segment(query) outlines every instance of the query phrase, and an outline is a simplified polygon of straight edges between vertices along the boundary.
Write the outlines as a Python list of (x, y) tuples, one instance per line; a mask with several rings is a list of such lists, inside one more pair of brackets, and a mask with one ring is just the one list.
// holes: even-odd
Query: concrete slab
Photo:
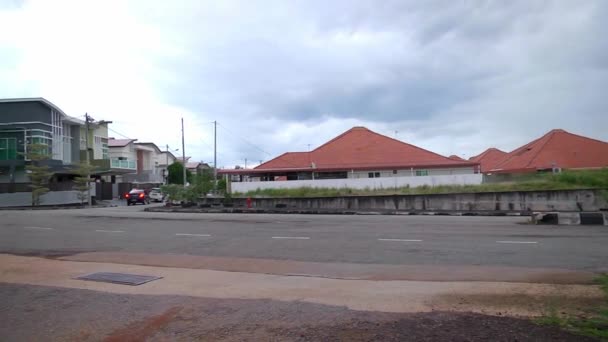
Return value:
[(579, 213), (570, 213), (566, 212), (564, 213), (558, 213), (558, 224), (561, 225), (579, 225), (581, 224), (580, 215)]

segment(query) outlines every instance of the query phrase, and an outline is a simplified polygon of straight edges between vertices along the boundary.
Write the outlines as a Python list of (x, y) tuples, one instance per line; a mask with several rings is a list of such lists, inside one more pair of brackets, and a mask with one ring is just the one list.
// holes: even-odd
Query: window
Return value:
[(368, 174), (368, 178), (379, 178), (380, 176), (380, 172), (369, 172)]
[(416, 170), (416, 176), (428, 176), (428, 170)]
[(109, 159), (109, 152), (108, 145), (107, 143), (103, 143), (102, 146), (102, 159)]
[(13, 160), (17, 159), (17, 152), (16, 147), (17, 143), (16, 138), (1, 138), (0, 141), (0, 160)]
[(397, 170), (393, 170), (393, 174), (395, 175), (399, 172)]

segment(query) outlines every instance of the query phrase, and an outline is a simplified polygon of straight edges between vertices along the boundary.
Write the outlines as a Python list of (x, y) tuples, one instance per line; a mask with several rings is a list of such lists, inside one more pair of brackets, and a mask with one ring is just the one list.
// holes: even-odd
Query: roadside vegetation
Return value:
[(560, 315), (555, 308), (551, 309), (546, 315), (536, 320), (537, 323), (544, 325), (553, 325), (570, 331), (574, 333), (600, 339), (603, 341), (608, 341), (608, 274), (603, 274), (596, 280), (604, 293), (604, 301), (600, 302), (596, 310), (583, 317), (577, 316), (576, 317)]
[[(259, 189), (245, 193), (232, 193), (236, 197), (321, 197), (367, 195), (417, 194), (469, 193), (488, 192), (515, 191), (548, 190), (586, 189), (590, 188), (608, 189), (608, 173), (608, 169), (595, 170), (565, 171), (558, 174), (535, 174), (518, 176), (505, 181), (475, 185), (447, 185), (411, 187), (403, 187), (379, 190), (367, 189), (333, 188), (315, 188), (307, 187), (292, 189)], [(602, 192), (608, 201), (608, 190)]]
[(50, 155), (48, 146), (44, 144), (27, 144), (27, 153), (25, 153), (25, 159), (31, 161), (26, 167), (26, 172), (28, 173), (31, 183), (30, 188), (32, 189), (31, 196), (32, 206), (39, 206), (41, 203), (41, 197), (50, 191), (48, 187), (49, 180), (52, 175), (50, 168), (47, 163), (50, 158)]
[[(199, 174), (191, 175), (189, 179), (190, 183), (186, 188), (181, 184), (170, 184), (161, 186), (161, 191), (165, 194), (173, 201), (190, 204), (194, 204), (201, 198), (214, 191), (215, 186), (212, 170), (206, 170)], [(229, 194), (225, 194), (226, 186), (226, 182), (221, 180), (217, 182), (217, 194), (223, 195), (230, 198)], [(183, 169), (179, 169), (178, 172), (183, 171)], [(171, 176), (171, 170), (169, 174)]]

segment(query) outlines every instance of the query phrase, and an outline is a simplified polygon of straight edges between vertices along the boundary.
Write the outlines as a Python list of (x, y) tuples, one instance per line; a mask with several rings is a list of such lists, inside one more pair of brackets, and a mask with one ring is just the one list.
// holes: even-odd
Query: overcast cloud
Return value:
[(218, 166), (232, 167), (249, 159), (249, 166), (287, 151), (306, 151), (358, 124), (445, 155), (457, 154), (466, 158), (492, 146), (509, 151), (555, 127), (608, 141), (608, 20), (608, 1), (375, 1), (162, 1), (0, 0), (0, 97), (45, 97), (74, 117), (89, 113), (96, 119), (113, 120), (112, 133), (180, 148), (180, 116), (186, 120), (186, 151), (197, 160), (212, 161), (213, 121), (218, 120)]

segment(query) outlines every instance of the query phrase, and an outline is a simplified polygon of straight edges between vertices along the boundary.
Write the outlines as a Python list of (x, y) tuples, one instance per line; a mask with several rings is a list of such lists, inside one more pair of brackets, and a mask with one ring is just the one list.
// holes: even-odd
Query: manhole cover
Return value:
[(119, 273), (101, 272), (95, 273), (78, 277), (76, 279), (93, 281), (104, 282), (127, 285), (135, 286), (139, 285), (162, 278), (163, 277), (129, 274)]

